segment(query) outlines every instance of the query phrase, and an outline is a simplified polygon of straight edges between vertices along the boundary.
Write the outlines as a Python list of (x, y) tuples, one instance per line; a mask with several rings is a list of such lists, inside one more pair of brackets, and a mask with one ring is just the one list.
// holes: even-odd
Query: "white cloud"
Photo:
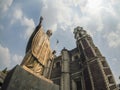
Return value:
[[(49, 1), (47, 0), (43, 0), (42, 2), (43, 4), (41, 12), (41, 14), (44, 18), (45, 19), (45, 23), (44, 23), (46, 27), (47, 28), (56, 29), (52, 31), (57, 31), (55, 30), (61, 28), (63, 30), (69, 30), (72, 26), (72, 28), (78, 25), (83, 26), (84, 26), (86, 29), (89, 24), (93, 23), (94, 27), (97, 27), (93, 30), (99, 32), (103, 31), (104, 27), (104, 22), (103, 24), (104, 15), (103, 17), (104, 12), (108, 12), (110, 14), (114, 17), (117, 17), (116, 13), (113, 7), (112, 8), (112, 4), (113, 3), (102, 0), (71, 0), (53, 0)], [(56, 28), (50, 28), (52, 27), (54, 26), (52, 25), (56, 25)]]
[(107, 39), (110, 47), (116, 47), (120, 45), (120, 38), (119, 40), (120, 36), (119, 38), (120, 32), (118, 36), (118, 33), (114, 32), (110, 32), (112, 33), (109, 33)]
[(115, 4), (120, 3), (120, 1), (118, 0), (111, 0), (112, 4)]
[(16, 9), (13, 14), (14, 18), (20, 20), (18, 19), (22, 19), (23, 13), (21, 10), (22, 9)]
[(13, 2), (13, 0), (1, 0), (0, 3), (0, 11), (2, 12), (6, 12), (12, 4)]
[(9, 49), (10, 48), (5, 47), (0, 44), (0, 70), (4, 69), (6, 67), (10, 68), (9, 69), (14, 67), (16, 64), (20, 64), (23, 58), (23, 56), (16, 54), (12, 54)]
[(57, 24), (55, 24), (51, 26), (50, 28), (50, 30), (51, 28), (53, 33), (56, 29), (57, 31)]
[(106, 35), (105, 34), (105, 38), (107, 38), (108, 43), (109, 47), (114, 47), (112, 48), (120, 47), (120, 24), (117, 25), (117, 30), (115, 31), (113, 31), (109, 33)]
[(10, 67), (10, 52), (8, 48), (3, 46), (0, 44), (0, 66), (3, 70), (5, 67)]
[(23, 21), (22, 22), (21, 21), (22, 25), (26, 26), (26, 29), (24, 37), (26, 38), (30, 37), (30, 36), (33, 31), (35, 27), (35, 23), (34, 23), (33, 19), (28, 19), (27, 17), (23, 17)]
[(33, 31), (35, 27), (35, 24), (33, 20), (34, 19), (28, 18), (25, 16), (20, 8), (16, 8), (13, 13), (13, 20), (12, 18), (11, 24), (14, 24), (16, 22), (20, 22), (23, 27), (24, 25), (25, 29), (24, 35), (22, 35), (20, 36), (26, 38), (30, 37), (30, 36)]
[[(42, 0), (42, 7), (41, 12), (40, 12), (44, 19), (44, 24), (47, 29), (49, 28), (54, 30), (52, 31), (61, 30), (69, 30), (73, 31), (73, 29), (77, 26), (82, 26), (91, 36), (98, 37), (99, 39), (99, 40), (105, 36), (106, 36), (106, 38), (110, 47), (117, 47), (120, 45), (119, 34), (120, 34), (119, 29), (116, 31), (114, 31), (115, 27), (113, 25), (114, 23), (116, 24), (119, 19), (119, 15), (115, 10), (114, 5), (113, 7), (113, 2), (106, 0), (58, 0), (52, 0), (50, 1), (46, 0)], [(114, 18), (114, 22), (113, 21)], [(96, 42), (98, 42), (97, 40)], [(114, 28), (111, 28), (112, 27)]]
[(13, 60), (14, 64), (20, 64), (23, 58), (24, 57), (16, 54), (15, 53), (12, 57), (12, 62)]
[[(52, 0), (50, 1), (44, 0), (43, 2), (43, 6), (41, 12), (41, 14), (44, 18), (45, 25), (47, 28), (56, 29), (52, 31), (56, 31), (56, 30), (59, 25), (60, 28), (61, 26), (60, 27), (61, 23), (63, 26), (64, 24), (68, 26), (71, 22), (70, 23), (71, 19), (70, 21), (71, 17), (71, 13), (72, 15), (71, 11), (72, 13), (70, 6), (66, 3), (68, 2), (64, 2), (64, 0), (58, 0), (60, 1), (56, 0)], [(50, 27), (54, 27), (55, 25), (56, 28), (52, 28)]]

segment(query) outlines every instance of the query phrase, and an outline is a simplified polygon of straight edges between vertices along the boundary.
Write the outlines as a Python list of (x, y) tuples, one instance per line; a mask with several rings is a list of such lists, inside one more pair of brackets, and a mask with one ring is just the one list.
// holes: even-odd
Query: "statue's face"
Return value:
[(52, 36), (52, 31), (51, 30), (47, 30), (46, 35), (47, 33), (48, 37)]

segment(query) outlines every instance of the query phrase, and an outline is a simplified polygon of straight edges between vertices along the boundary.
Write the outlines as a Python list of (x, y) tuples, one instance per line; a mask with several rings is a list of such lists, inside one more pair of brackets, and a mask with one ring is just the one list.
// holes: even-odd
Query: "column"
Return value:
[(70, 90), (70, 72), (69, 67), (70, 69), (70, 64), (69, 51), (68, 53), (67, 49), (63, 49), (62, 52), (62, 63), (61, 76), (61, 90)]

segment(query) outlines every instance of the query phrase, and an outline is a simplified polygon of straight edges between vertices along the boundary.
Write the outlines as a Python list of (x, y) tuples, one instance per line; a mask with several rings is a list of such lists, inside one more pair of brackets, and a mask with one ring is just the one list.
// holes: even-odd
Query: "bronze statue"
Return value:
[(53, 59), (53, 55), (51, 50), (50, 45), (49, 39), (52, 34), (52, 32), (53, 31), (49, 30), (45, 33), (44, 32), (41, 24), (43, 19), (41, 16), (40, 21), (34, 32), (32, 34), (28, 42), (26, 49), (26, 54), (21, 64), (21, 66), (26, 67), (24, 68), (28, 68), (28, 72), (30, 70), (34, 72), (35, 74), (42, 75), (44, 73), (45, 69), (46, 66), (50, 59), (51, 60)]

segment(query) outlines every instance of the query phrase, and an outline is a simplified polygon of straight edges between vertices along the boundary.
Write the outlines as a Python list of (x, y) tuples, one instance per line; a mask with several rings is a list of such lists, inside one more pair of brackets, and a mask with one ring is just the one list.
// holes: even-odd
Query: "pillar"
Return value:
[(70, 90), (70, 69), (69, 71), (70, 67), (70, 63), (69, 52), (68, 53), (67, 49), (63, 49), (62, 52), (62, 60), (61, 64), (62, 62), (61, 76), (61, 90)]

